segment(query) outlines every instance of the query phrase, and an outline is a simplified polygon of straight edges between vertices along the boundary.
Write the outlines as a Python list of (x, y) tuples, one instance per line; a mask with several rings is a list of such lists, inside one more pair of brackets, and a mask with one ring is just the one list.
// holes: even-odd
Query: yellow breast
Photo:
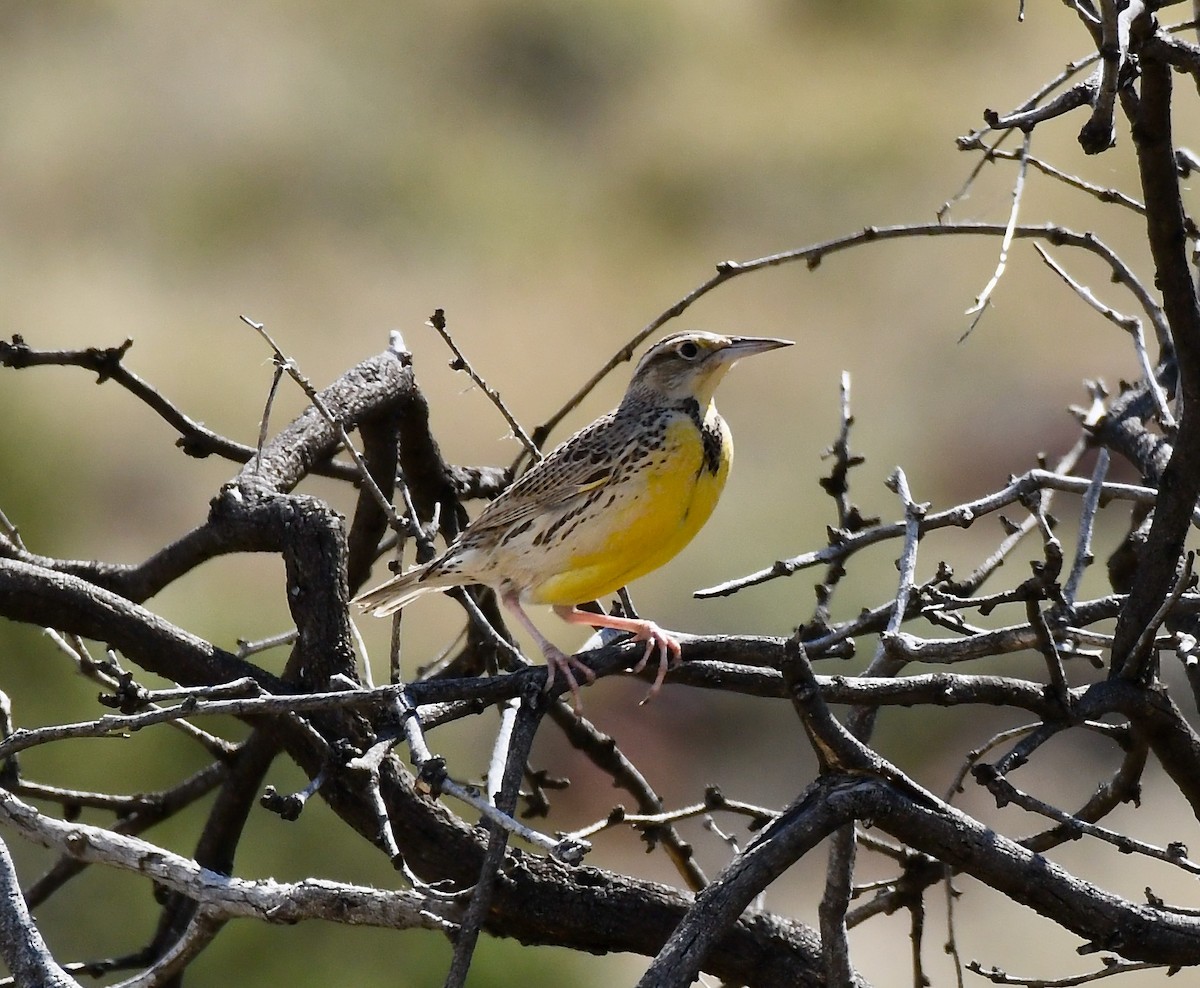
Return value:
[(732, 457), (732, 440), (728, 428), (711, 403), (705, 413), (703, 432), (692, 418), (682, 412), (668, 419), (658, 445), (623, 459), (606, 498), (597, 501), (598, 512), (548, 555), (560, 557), (541, 561), (550, 574), (529, 587), (523, 598), (533, 603), (570, 606), (602, 597), (660, 566), (677, 554), (695, 535), (711, 515), (727, 479)]

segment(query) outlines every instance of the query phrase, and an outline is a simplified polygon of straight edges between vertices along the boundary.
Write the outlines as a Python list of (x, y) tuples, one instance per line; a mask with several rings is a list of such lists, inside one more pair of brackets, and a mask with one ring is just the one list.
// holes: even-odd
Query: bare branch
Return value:
[[(1094, 78), (1074, 85), (1047, 102), (1005, 114), (1000, 114), (993, 110), (985, 110), (983, 116), (990, 130), (1019, 129), (1028, 136), (1039, 123), (1056, 118), (1083, 106), (1091, 105), (1095, 98), (1098, 86)], [(978, 135), (972, 134), (971, 138), (978, 139)], [(964, 140), (960, 139), (960, 148)]]
[[(1116, 204), (1144, 216), (1146, 206), (1118, 188), (1099, 186), (1059, 169), (1049, 162), (1032, 155), (1024, 155), (1023, 159), (1032, 167), (1066, 186), (1083, 192), (1104, 204)], [(980, 144), (984, 161), (991, 159), (1022, 161), (1022, 152), (990, 147)], [(970, 150), (970, 146), (963, 149)]]
[[(19, 984), (45, 986), (49, 988), (80, 988), (79, 983), (74, 980), (56, 963), (28, 911), (7, 846), (0, 839), (0, 956)], [(4, 791), (0, 790), (0, 800)]]
[[(926, 514), (919, 523), (921, 535), (943, 527), (968, 527), (981, 516), (998, 510), (1022, 499), (1037, 491), (1049, 489), (1070, 493), (1085, 494), (1091, 483), (1083, 478), (1065, 476), (1040, 469), (1034, 469), (1015, 479), (1003, 489), (947, 510)], [(790, 576), (801, 569), (845, 559), (867, 546), (902, 535), (906, 526), (897, 522), (879, 525), (846, 535), (831, 545), (788, 559), (778, 561), (769, 568), (693, 593), (699, 598), (729, 595), (745, 588), (782, 577)], [(1155, 504), (1156, 491), (1152, 488), (1124, 484), (1104, 483), (1101, 496), (1106, 499), (1118, 498), (1148, 505)], [(1193, 511), (1193, 519), (1200, 524), (1200, 508)]]
[(1073, 564), (1063, 594), (1063, 599), (1068, 609), (1074, 604), (1084, 572), (1093, 560), (1091, 545), (1095, 518), (1108, 466), (1109, 459), (1107, 449), (1101, 448), (1098, 452), (1090, 486), (1082, 501), (1078, 539)]
[(1027, 157), (1031, 142), (1031, 134), (1026, 131), (1018, 163), (1017, 174), (1011, 191), (1012, 203), (1009, 217), (1001, 243), (996, 269), (992, 277), (977, 297), (974, 304), (966, 310), (966, 315), (973, 317), (969, 326), (959, 339), (960, 343), (965, 340), (977, 325), (985, 308), (989, 305), (991, 296), (1006, 270), (1008, 255), (1019, 215), (1027, 171)]
[(535, 462), (543, 458), (542, 452), (525, 431), (503, 401), (498, 391), (488, 385), (484, 379), (477, 373), (453, 340), (447, 328), (444, 310), (438, 308), (426, 324), (435, 330), (454, 354), (455, 358), (451, 365), (452, 369), (464, 371), (493, 403), (500, 412), (515, 436)]
[(1150, 364), (1141, 321), (1135, 317), (1126, 316), (1101, 302), (1090, 289), (1072, 279), (1059, 264), (1053, 260), (1040, 244), (1034, 244), (1041, 259), (1072, 288), (1080, 298), (1096, 311), (1130, 334), (1135, 346), (1135, 353), (1142, 370), (1143, 380), (1153, 396), (1158, 407), (1160, 420), (1166, 428), (1173, 429), (1177, 424), (1168, 407), (1165, 395)]
[(403, 890), (389, 891), (315, 879), (283, 884), (272, 880), (242, 880), (210, 872), (188, 859), (136, 837), (117, 835), (105, 829), (79, 823), (70, 823), (45, 816), (7, 792), (0, 789), (0, 823), (29, 840), (86, 862), (100, 863), (142, 875), (205, 906), (210, 917), (253, 918), (272, 923), (292, 923), (305, 919), (324, 919), (335, 922), (386, 927), (396, 929), (420, 928), (450, 932), (456, 927), (459, 908)]
[[(331, 411), (322, 396), (299, 370), (291, 359), (287, 357), (267, 332), (264, 325), (242, 315), (241, 320), (255, 330), (272, 349), (277, 369), (282, 368), (299, 385), (328, 426), (333, 429), (341, 446), (351, 456), (358, 471), (358, 477), (363, 486), (374, 497), (379, 508), (388, 516), (393, 528), (399, 529), (400, 523), (389, 500), (381, 491), (362, 457), (349, 437), (348, 432), (341, 419)], [(399, 334), (394, 334), (392, 341), (394, 351), (399, 355), (407, 353)], [(254, 473), (258, 473), (262, 460), (261, 444), (253, 466)]]
[(1161, 492), (1142, 556), (1139, 577), (1117, 627), (1113, 658), (1113, 673), (1140, 681), (1149, 674), (1151, 658), (1145, 650), (1144, 632), (1171, 591), (1192, 512), (1200, 492), (1200, 415), (1186, 415), (1188, 406), (1200, 408), (1200, 305), (1186, 251), (1187, 233), (1173, 147), (1171, 114), (1172, 70), (1168, 65), (1151, 58), (1142, 60), (1141, 96), (1132, 130), (1147, 209), (1147, 236), (1178, 357), (1184, 410), (1171, 457), (1163, 474)]

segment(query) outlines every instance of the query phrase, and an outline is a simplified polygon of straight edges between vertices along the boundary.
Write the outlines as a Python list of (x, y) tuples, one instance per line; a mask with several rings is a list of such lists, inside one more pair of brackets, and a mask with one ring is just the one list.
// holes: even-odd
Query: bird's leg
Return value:
[(646, 703), (657, 694), (664, 680), (668, 667), (678, 666), (682, 662), (681, 646), (672, 634), (650, 621), (580, 610), (576, 607), (554, 606), (554, 612), (566, 622), (613, 629), (633, 633), (635, 641), (646, 641), (646, 647), (641, 659), (633, 668), (634, 673), (642, 672), (651, 656), (656, 650), (659, 657), (659, 666), (654, 682), (641, 704)]
[(572, 694), (574, 708), (577, 714), (581, 712), (582, 708), (578, 682), (573, 671), (578, 671), (588, 684), (595, 679), (595, 674), (588, 666), (571, 655), (566, 654), (543, 636), (520, 604), (519, 597), (514, 593), (503, 594), (501, 599), (525, 629), (537, 642), (547, 662), (548, 673), (545, 687), (547, 691), (553, 686), (556, 670), (561, 670)]

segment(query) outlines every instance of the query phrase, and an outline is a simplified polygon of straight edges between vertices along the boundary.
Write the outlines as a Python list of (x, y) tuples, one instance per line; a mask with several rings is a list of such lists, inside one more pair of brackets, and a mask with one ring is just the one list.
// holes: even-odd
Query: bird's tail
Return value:
[(427, 593), (444, 591), (454, 584), (444, 584), (434, 579), (425, 580), (429, 570), (423, 565), (396, 576), (377, 587), (357, 596), (352, 602), (374, 617), (386, 617), (400, 610), (416, 598)]

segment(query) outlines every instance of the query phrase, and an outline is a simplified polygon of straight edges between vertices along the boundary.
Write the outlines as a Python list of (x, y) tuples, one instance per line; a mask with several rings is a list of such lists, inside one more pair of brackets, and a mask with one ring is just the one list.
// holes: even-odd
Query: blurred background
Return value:
[[(440, 306), (459, 345), (529, 430), (544, 421), (614, 352), (728, 258), (746, 260), (884, 224), (931, 221), (975, 165), (953, 142), (980, 124), (985, 106), (1008, 111), (1090, 47), (1070, 12), (1058, 3), (1014, 3), (673, 0), (458, 0), (452, 3), (297, 5), (260, 0), (129, 4), (48, 2), (0, 5), (0, 332), (43, 349), (134, 344), (124, 363), (210, 429), (253, 444), (272, 373), (268, 350), (237, 316), (260, 320), (318, 387), (404, 334), (445, 455), (457, 463), (511, 463), (519, 448), (483, 394), (448, 368), (449, 352), (424, 322)], [(1127, 338), (1077, 301), (1025, 243), (1016, 244), (991, 308), (965, 343), (966, 311), (996, 269), (998, 241), (941, 238), (878, 245), (733, 279), (668, 326), (794, 338), (797, 347), (738, 366), (719, 401), (737, 439), (737, 462), (721, 509), (682, 557), (632, 588), (640, 609), (665, 626), (697, 633), (785, 633), (811, 616), (817, 570), (713, 602), (690, 593), (820, 545), (835, 514), (816, 483), (839, 424), (839, 373), (851, 373), (854, 449), (868, 458), (851, 481), (866, 514), (901, 514), (883, 479), (903, 465), (915, 497), (941, 508), (985, 493), (1073, 443), (1084, 379), (1139, 376)], [(35, 553), (136, 562), (200, 522), (233, 464), (183, 457), (169, 428), (125, 393), (71, 368), (0, 372), (0, 505)], [(789, 708), (670, 689), (644, 709), (639, 685), (608, 681), (587, 692), (587, 713), (618, 740), (672, 806), (695, 802), (710, 783), (734, 797), (780, 807), (812, 777), (806, 745)], [(275, 928), (235, 923), (191, 970), (187, 983), (440, 985), (450, 948), (433, 936), (325, 927)], [(214, 561), (149, 604), (171, 620), (227, 648), (286, 628), (281, 566), (270, 557)], [(239, 875), (335, 878), (389, 886), (398, 880), (385, 863), (313, 802), (294, 826), (257, 812), (239, 859)], [(203, 763), (196, 749), (163, 731), (154, 737), (67, 744), (23, 756), (25, 772), (61, 784), (129, 792), (164, 786)], [(98, 908), (81, 913), (74, 893), (50, 902), (38, 915), (60, 961), (135, 950), (149, 937), (156, 913), (146, 883), (94, 870), (79, 881)], [(1073, 955), (1077, 942), (964, 882), (957, 929), (964, 956), (1050, 976), (1090, 969)], [(21, 727), (95, 716), (94, 691), (36, 630), (0, 623), (0, 678)], [(945, 791), (965, 751), (1016, 720), (1002, 713), (888, 711), (880, 720), (879, 747), (937, 791)], [(474, 976), (487, 985), (630, 984), (647, 963), (485, 941)], [(1139, 218), (1030, 173), (1022, 220), (1096, 229), (1149, 282)], [(545, 730), (538, 764), (575, 782), (555, 803), (554, 830), (601, 818), (620, 796)], [(1079, 115), (1037, 130), (1033, 152), (1097, 184), (1137, 191), (1128, 145), (1086, 160), (1074, 142)], [(899, 915), (855, 934), (856, 964), (879, 985), (897, 984), (896, 963), (907, 969), (907, 920)], [(846, 618), (894, 592), (896, 546), (864, 556), (837, 595), (834, 617)], [(1113, 751), (1073, 740), (1060, 746), (1055, 795), (1072, 806), (1115, 764)], [(1012, 164), (988, 165), (950, 218), (1005, 222), (1011, 204)], [(970, 570), (1002, 534), (995, 520), (926, 543), (919, 576), (928, 579), (940, 558)], [(405, 621), (413, 666), (452, 638), (460, 616), (451, 602), (425, 601)], [(433, 738), (460, 779), (483, 772), (495, 723), (484, 718)], [(781, 881), (766, 905), (814, 924), (824, 862), (814, 855)], [(599, 838), (592, 862), (676, 882), (664, 860), (617, 831)], [(562, 427), (556, 441), (616, 403), (630, 371), (621, 366)], [(1054, 255), (1120, 309), (1133, 310), (1090, 256)], [(694, 822), (683, 827), (711, 875), (728, 859), (728, 848)], [(937, 984), (949, 978), (934, 895), (925, 956)], [(200, 811), (147, 835), (190, 854)], [(1137, 898), (1147, 876), (1105, 858), (1103, 878)], [(968, 794), (963, 804), (1019, 834), (1037, 827)], [(272, 430), (304, 405), (285, 383)], [(363, 628), (384, 679), (385, 626)], [(1101, 559), (1120, 536), (1120, 509), (1096, 539)], [(15, 845), (26, 881), (49, 859)], [(269, 781), (284, 791), (305, 781), (281, 764)], [(1149, 839), (1178, 839), (1172, 817), (1156, 818)], [(348, 510), (346, 492), (318, 482), (308, 488)], [(1071, 867), (1097, 867), (1077, 845), (1058, 857)], [(566, 646), (583, 637), (550, 621), (545, 630)], [(1191, 104), (1179, 107), (1181, 129), (1196, 124)], [(989, 668), (1037, 672), (1015, 660)]]

